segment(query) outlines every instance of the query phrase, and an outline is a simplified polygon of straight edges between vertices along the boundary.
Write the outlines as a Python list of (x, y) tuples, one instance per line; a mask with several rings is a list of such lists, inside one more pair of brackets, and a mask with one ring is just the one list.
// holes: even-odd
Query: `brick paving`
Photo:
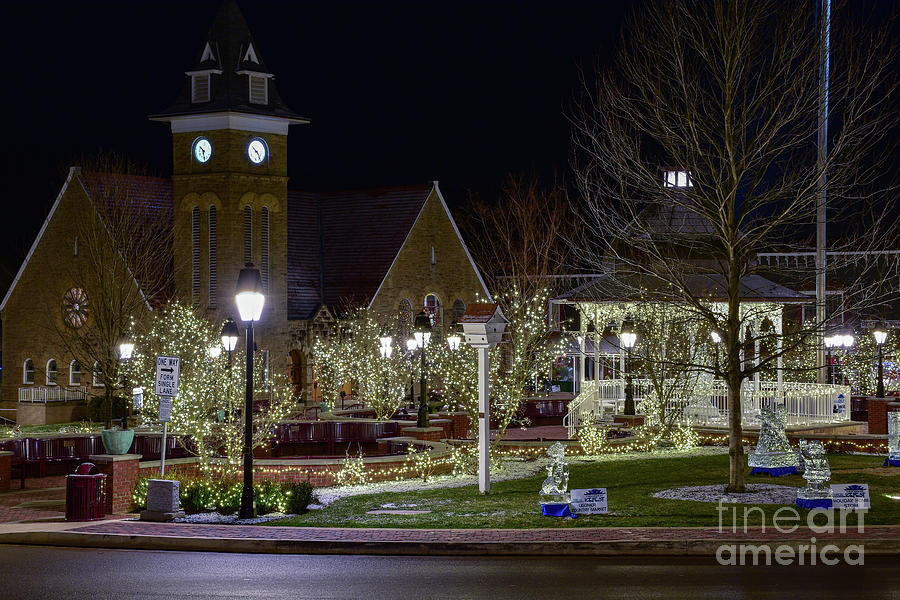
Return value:
[(860, 539), (900, 540), (900, 526), (867, 526), (864, 532), (859, 532), (853, 527), (848, 527), (846, 532), (817, 533), (803, 527), (792, 533), (781, 533), (769, 526), (764, 533), (758, 528), (749, 528), (746, 533), (740, 528), (735, 534), (728, 527), (721, 532), (714, 528), (555, 528), (514, 530), (510, 529), (455, 529), (333, 528), (222, 525), (169, 524), (142, 522), (131, 519), (98, 523), (68, 530), (73, 533), (202, 538), (247, 539), (337, 542), (452, 542), (480, 543), (501, 542), (574, 542), (637, 541), (709, 540), (723, 539), (736, 540), (791, 540)]

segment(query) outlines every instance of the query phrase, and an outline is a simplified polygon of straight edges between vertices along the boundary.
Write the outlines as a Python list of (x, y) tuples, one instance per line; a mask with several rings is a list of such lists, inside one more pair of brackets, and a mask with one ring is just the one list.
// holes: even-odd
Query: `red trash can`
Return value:
[(96, 466), (92, 463), (82, 463), (77, 469), (75, 474), (68, 475), (66, 479), (66, 521), (88, 521), (102, 519), (105, 515), (106, 505), (105, 474), (98, 473)]

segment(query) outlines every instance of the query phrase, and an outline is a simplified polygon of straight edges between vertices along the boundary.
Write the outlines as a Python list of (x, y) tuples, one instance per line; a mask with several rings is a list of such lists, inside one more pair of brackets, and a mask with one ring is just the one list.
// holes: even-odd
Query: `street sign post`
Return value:
[(155, 392), (160, 397), (159, 414), (159, 421), (164, 423), (160, 449), (160, 466), (161, 478), (165, 475), (166, 440), (168, 423), (171, 419), (172, 398), (177, 394), (178, 383), (180, 371), (180, 357), (164, 356), (157, 356), (156, 363), (156, 369)]

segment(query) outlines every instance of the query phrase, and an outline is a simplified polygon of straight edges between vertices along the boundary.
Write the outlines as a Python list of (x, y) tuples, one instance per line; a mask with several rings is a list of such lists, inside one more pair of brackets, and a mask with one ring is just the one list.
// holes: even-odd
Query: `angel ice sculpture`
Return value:
[(565, 460), (565, 447), (560, 443), (556, 441), (548, 450), (548, 454), (551, 459), (551, 463), (547, 467), (548, 476), (542, 484), (540, 495), (542, 504), (568, 504), (571, 499), (567, 490), (568, 486), (569, 474), (568, 464)]
[(797, 473), (800, 461), (797, 455), (791, 447), (785, 431), (786, 417), (786, 410), (784, 406), (779, 404), (773, 410), (767, 407), (762, 407), (761, 411), (762, 421), (756, 451), (748, 455), (748, 464), (752, 469), (751, 474), (766, 474), (774, 476), (783, 476)]

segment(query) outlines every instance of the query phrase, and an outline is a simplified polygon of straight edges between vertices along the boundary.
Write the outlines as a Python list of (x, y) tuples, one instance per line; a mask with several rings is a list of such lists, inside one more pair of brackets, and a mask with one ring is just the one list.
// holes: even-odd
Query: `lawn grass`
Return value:
[[(545, 475), (541, 473), (526, 479), (505, 481), (493, 484), (489, 495), (481, 496), (476, 486), (405, 492), (388, 492), (342, 498), (322, 509), (303, 515), (266, 524), (283, 526), (422, 528), (501, 528), (667, 526), (717, 527), (719, 517), (715, 504), (653, 498), (652, 494), (663, 489), (692, 485), (724, 484), (728, 478), (728, 455), (681, 456), (643, 460), (620, 460), (570, 465), (570, 489), (608, 487), (609, 514), (582, 516), (576, 519), (543, 517), (540, 513), (538, 492)], [(888, 498), (885, 494), (900, 494), (900, 469), (881, 469), (883, 456), (831, 455), (832, 483), (868, 483), (872, 507), (865, 519), (866, 524), (900, 524), (900, 501)], [(800, 475), (777, 478), (750, 476), (747, 470), (747, 483), (772, 483), (798, 487), (806, 484)], [(367, 511), (380, 509), (386, 504), (394, 504), (391, 508), (432, 511), (418, 515), (369, 515)], [(771, 526), (773, 513), (782, 505), (758, 505), (766, 512), (766, 524)], [(748, 525), (759, 525), (762, 517), (754, 510), (748, 521)], [(737, 505), (741, 525), (744, 505)], [(807, 511), (800, 510), (801, 518), (805, 520)], [(847, 523), (856, 523), (853, 515)]]

